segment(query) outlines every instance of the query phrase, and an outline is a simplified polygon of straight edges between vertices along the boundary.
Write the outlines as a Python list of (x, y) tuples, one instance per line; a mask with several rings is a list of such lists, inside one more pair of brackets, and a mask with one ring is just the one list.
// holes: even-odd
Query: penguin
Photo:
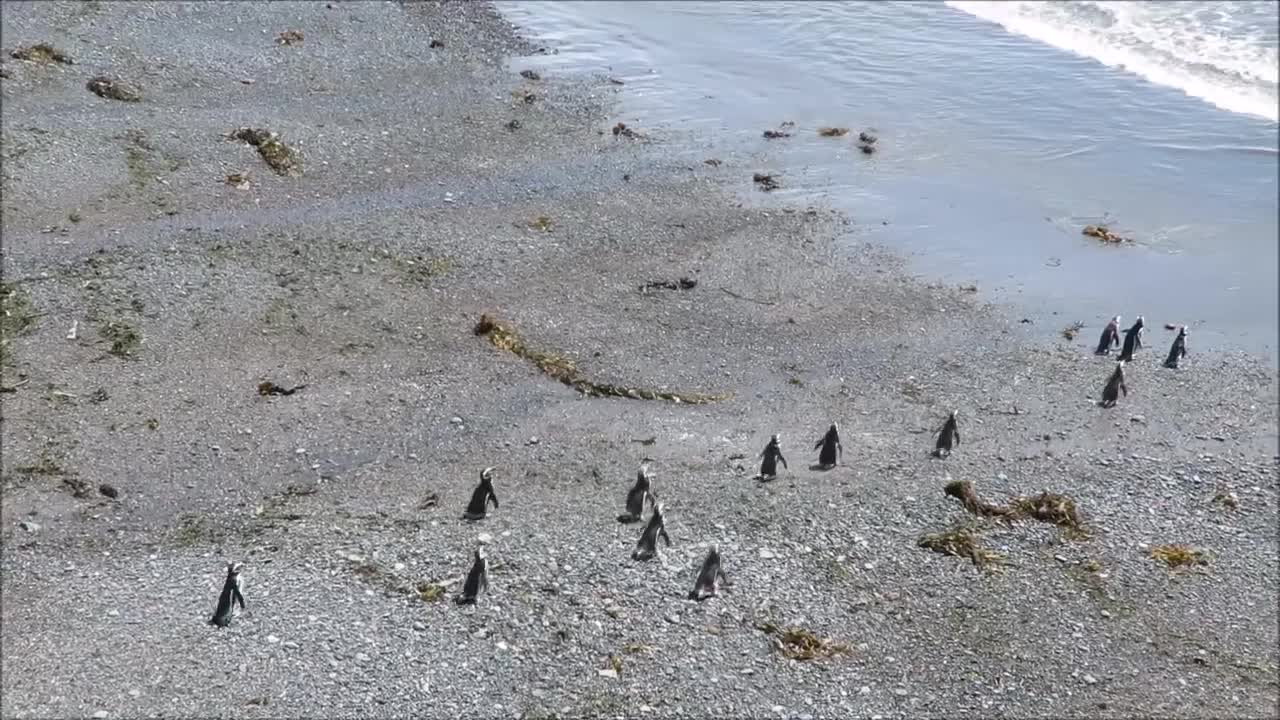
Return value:
[(1126, 361), (1120, 360), (1112, 374), (1104, 387), (1102, 400), (1098, 403), (1101, 407), (1106, 408), (1114, 407), (1121, 392), (1127, 397), (1127, 388), (1125, 381), (1123, 367)]
[(492, 478), (493, 466), (483, 469), (480, 475), (480, 483), (475, 489), (463, 517), (468, 520), (477, 520), (482, 519), (486, 516), (487, 506), (491, 501), (495, 509), (499, 509), (499, 502), (493, 487)]
[(788, 469), (787, 462), (780, 449), (778, 434), (773, 434), (770, 440), (760, 455), (763, 459), (760, 467), (759, 478), (766, 481), (771, 480), (776, 477), (777, 471), (777, 464), (780, 460), (784, 468)]
[(240, 574), (243, 564), (236, 562), (229, 562), (226, 567), (227, 573), (214, 614), (208, 623), (220, 628), (228, 626), (235, 614), (234, 606), (238, 603), (242, 612), (245, 608), (245, 601), (242, 594), (242, 581)]
[(461, 594), (456, 598), (455, 603), (460, 605), (475, 604), (480, 592), (487, 592), (489, 588), (487, 569), (487, 559), (484, 552), (483, 546), (478, 546), (474, 552), (474, 561), (466, 579)]
[(645, 561), (649, 560), (657, 555), (657, 540), (659, 536), (665, 541), (666, 545), (670, 548), (671, 542), (666, 530), (663, 514), (663, 503), (654, 503), (650, 518), (632, 554), (632, 560)]
[(1118, 315), (1113, 317), (1104, 329), (1095, 352), (1096, 355), (1109, 355), (1113, 347), (1120, 346), (1120, 333), (1119, 324), (1122, 316)]
[(1143, 316), (1139, 315), (1134, 324), (1125, 333), (1122, 351), (1118, 359), (1123, 362), (1127, 362), (1132, 361), (1134, 351), (1138, 349), (1142, 348), (1141, 336), (1144, 328), (1144, 320)]
[(821, 469), (833, 468), (842, 457), (842, 448), (838, 431), (838, 424), (833, 422), (823, 437), (815, 444), (814, 449), (821, 448), (818, 463)]
[(652, 489), (651, 477), (648, 473), (648, 464), (653, 461), (649, 458), (644, 458), (637, 472), (636, 481), (627, 495), (624, 513), (618, 516), (618, 521), (627, 524), (639, 521), (642, 517), (646, 498), (652, 506), (657, 501)]
[(1180, 326), (1179, 332), (1172, 345), (1168, 355), (1164, 363), (1164, 367), (1171, 369), (1178, 369), (1179, 360), (1187, 355), (1186, 346), (1186, 342), (1187, 330), (1185, 326)]
[(717, 546), (712, 545), (702, 565), (693, 589), (688, 596), (690, 600), (701, 601), (718, 594), (721, 581), (730, 583), (721, 566), (721, 559)]
[(962, 443), (957, 421), (957, 410), (952, 410), (943, 425), (939, 430), (934, 455), (940, 458), (950, 457), (953, 445), (957, 447)]

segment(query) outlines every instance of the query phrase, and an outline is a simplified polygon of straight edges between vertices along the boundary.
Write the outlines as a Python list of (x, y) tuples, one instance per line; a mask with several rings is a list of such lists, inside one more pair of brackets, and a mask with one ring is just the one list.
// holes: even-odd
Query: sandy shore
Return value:
[[(1094, 404), (1113, 363), (1091, 355), (1092, 335), (1046, 345), (1031, 341), (1015, 310), (983, 304), (981, 295), (906, 276), (896, 258), (859, 240), (857, 227), (824, 208), (782, 207), (752, 188), (751, 174), (782, 169), (735, 156), (689, 165), (673, 142), (615, 137), (608, 78), (523, 78), (505, 64), (509, 55), (537, 52), (479, 3), (225, 3), (4, 3), (3, 216), (6, 340), (3, 371), (3, 713), (5, 717), (134, 716), (764, 716), (1274, 717), (1277, 698), (1276, 376), (1264, 361), (1195, 347), (1179, 371), (1159, 367), (1173, 334), (1155, 328), (1129, 370), (1129, 395), (1110, 411)], [(942, 487), (966, 479), (992, 503), (1047, 490), (1072, 496), (1085, 520), (1084, 536), (1030, 520), (977, 522), (979, 542), (1006, 562), (988, 568), (919, 547), (918, 538), (973, 519)], [(703, 405), (587, 396), (472, 332), (485, 312), (519, 333), (526, 347), (600, 385), (731, 396)], [(658, 561), (629, 559), (641, 527), (616, 522), (640, 457), (650, 456), (673, 543)], [(207, 626), (227, 560), (244, 560), (248, 612), (222, 632)], [(492, 565), (492, 592), (471, 609), (448, 603), (483, 533)], [(223, 137), (240, 127), (268, 128), (298, 154), (300, 173), (275, 174), (252, 145)], [(685, 600), (708, 544), (720, 546), (732, 585), (704, 604)], [(846, 652), (805, 661), (788, 659), (768, 625), (805, 629)], [(481, 467), (493, 466), (502, 508), (478, 525), (459, 520)], [(771, 484), (753, 481), (755, 454), (778, 432), (791, 467)], [(842, 425), (844, 464), (813, 472), (813, 443), (833, 419)], [(950, 460), (933, 459), (930, 433), (957, 407), (964, 441)], [(84, 85), (101, 73), (138, 86), (140, 103), (99, 98)], [(9, 50), (44, 41), (71, 55), (75, 65), (12, 60)], [(1170, 542), (1201, 550), (1203, 563), (1173, 571), (1150, 554)], [(694, 289), (639, 291), (644, 282), (695, 278)], [(260, 396), (261, 382), (307, 386), (290, 396)]]

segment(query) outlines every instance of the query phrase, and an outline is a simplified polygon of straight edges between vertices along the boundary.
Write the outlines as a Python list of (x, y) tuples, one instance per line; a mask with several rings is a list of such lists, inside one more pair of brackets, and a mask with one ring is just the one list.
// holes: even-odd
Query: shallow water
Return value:
[[(1188, 87), (1157, 84), (1131, 68), (1141, 50), (1130, 48), (1127, 68), (1114, 67), (1083, 53), (1015, 32), (970, 13), (991, 14), (991, 8), (961, 10), (941, 3), (537, 2), (498, 4), (514, 22), (561, 51), (534, 61), (544, 67), (607, 73), (627, 82), (620, 95), (623, 120), (682, 141), (692, 156), (771, 151), (782, 161), (787, 192), (798, 199), (821, 197), (850, 214), (859, 228), (854, 237), (886, 244), (910, 256), (916, 272), (952, 282), (974, 282), (997, 299), (1012, 299), (1050, 335), (1071, 320), (1084, 320), (1094, 334), (1111, 315), (1146, 315), (1148, 325), (1189, 324), (1198, 347), (1236, 347), (1272, 355), (1277, 344), (1277, 125), (1272, 119), (1220, 107), (1247, 104), (1249, 93), (1274, 93), (1275, 76), (1246, 78), (1242, 68), (1260, 69), (1265, 63), (1238, 64), (1238, 103), (1229, 99), (1230, 87), (1217, 93), (1218, 104), (1187, 93)], [(869, 158), (856, 151), (853, 138), (818, 139), (814, 129), (824, 125), (877, 129), (881, 151)], [(1125, 30), (1158, 49), (1181, 48), (1198, 36), (1187, 20), (1163, 47), (1158, 27)], [(1083, 225), (1102, 221), (1137, 240), (1132, 246), (1104, 246), (1079, 234)], [(1240, 31), (1261, 58), (1274, 57), (1275, 36)], [(796, 122), (794, 137), (770, 142), (760, 134), (785, 120)], [(1226, 71), (1185, 64), (1180, 71), (1208, 78)], [(1188, 17), (1209, 18), (1201, 3), (1180, 3)], [(1224, 58), (1223, 43), (1209, 38), (1187, 52), (1205, 54), (1211, 41)], [(1045, 32), (1026, 21), (1016, 27), (1032, 35)], [(1108, 4), (1080, 3), (1104, 15)], [(1247, 7), (1265, 19), (1267, 7)]]

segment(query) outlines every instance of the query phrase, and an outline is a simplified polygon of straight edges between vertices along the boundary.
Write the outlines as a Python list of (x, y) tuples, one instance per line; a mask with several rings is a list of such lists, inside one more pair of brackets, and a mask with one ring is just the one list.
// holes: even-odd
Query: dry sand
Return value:
[[(1155, 328), (1129, 370), (1129, 395), (1110, 411), (1094, 404), (1113, 364), (1089, 352), (1099, 327), (1046, 347), (1030, 341), (1015, 309), (982, 305), (981, 295), (910, 278), (892, 255), (859, 241), (857, 226), (822, 208), (782, 208), (750, 182), (770, 161), (727, 156), (719, 167), (677, 159), (678, 143), (615, 138), (607, 78), (521, 78), (504, 59), (534, 50), (479, 3), (4, 3), (3, 224), (7, 340), (3, 372), (3, 713), (4, 717), (603, 716), (913, 717), (918, 716), (1114, 717), (1275, 717), (1277, 697), (1276, 375), (1265, 361), (1194, 345), (1179, 371), (1159, 367), (1173, 334)], [(1089, 531), (1085, 538), (1033, 521), (982, 521), (979, 541), (1006, 564), (988, 569), (916, 546), (919, 536), (971, 519), (942, 486), (967, 479), (993, 503), (1047, 489), (1074, 497)], [(471, 332), (483, 312), (509, 323), (533, 350), (570, 359), (591, 382), (733, 396), (703, 405), (585, 396)], [(648, 564), (628, 558), (641, 528), (616, 522), (640, 457), (650, 455), (674, 544)], [(222, 137), (242, 126), (271, 129), (301, 154), (301, 174), (275, 174), (252, 146)], [(223, 631), (207, 626), (227, 560), (244, 560), (248, 612)], [(448, 603), (482, 533), (492, 562), (492, 592), (470, 609)], [(787, 659), (763, 625), (804, 628), (847, 651), (806, 661)], [(704, 604), (684, 599), (709, 544), (719, 545), (732, 584)], [(502, 508), (477, 525), (458, 518), (482, 467), (492, 465)], [(828, 473), (811, 470), (813, 444), (832, 420), (842, 423), (844, 464)], [(756, 455), (776, 431), (791, 467), (771, 484), (753, 481)], [(931, 458), (931, 433), (957, 407), (964, 441), (949, 460)], [(1203, 550), (1206, 562), (1174, 571), (1149, 555), (1167, 542)], [(44, 41), (71, 55), (74, 65), (13, 60), (8, 51)], [(98, 97), (85, 84), (101, 74), (134, 84), (139, 103)], [(639, 292), (643, 282), (695, 278), (693, 290)], [(259, 396), (261, 381), (307, 386), (291, 396)]]

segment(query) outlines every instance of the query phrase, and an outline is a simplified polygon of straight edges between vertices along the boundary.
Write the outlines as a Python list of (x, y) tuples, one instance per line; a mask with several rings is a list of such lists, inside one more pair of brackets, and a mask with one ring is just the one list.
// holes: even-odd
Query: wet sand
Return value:
[[(1111, 411), (1094, 404), (1113, 363), (1091, 355), (1092, 336), (1046, 344), (982, 295), (906, 276), (901, 260), (860, 239), (858, 225), (825, 208), (790, 207), (750, 187), (752, 173), (780, 169), (740, 156), (705, 165), (659, 133), (648, 142), (612, 135), (618, 86), (603, 77), (522, 77), (505, 63), (508, 55), (537, 52), (480, 4), (204, 3), (5, 3), (3, 239), (7, 321), (3, 376), (3, 714), (10, 717), (202, 715), (779, 716), (954, 715), (1264, 717), (1277, 703), (1276, 376), (1266, 363), (1245, 355), (1192, 352), (1177, 371), (1159, 367), (1173, 334), (1154, 328), (1129, 370), (1129, 394)], [(1050, 490), (1074, 497), (1090, 532), (1083, 540), (1036, 521), (981, 524), (980, 539), (1008, 564), (991, 570), (916, 546), (920, 537), (969, 518), (941, 489), (949, 479), (971, 480), (992, 501)], [(731, 396), (705, 405), (586, 396), (472, 332), (481, 313), (500, 318), (532, 348), (600, 385)], [(641, 527), (615, 521), (640, 458), (650, 456), (673, 543), (647, 564), (629, 559)], [(270, 128), (301, 154), (301, 175), (275, 175), (251, 146), (222, 137), (242, 126)], [(207, 626), (227, 560), (244, 560), (248, 612), (223, 632)], [(762, 625), (801, 626), (849, 651), (809, 661), (787, 660)], [(480, 540), (491, 558), (492, 592), (470, 609), (448, 603)], [(704, 604), (685, 600), (708, 544), (720, 546), (732, 585)], [(482, 467), (493, 466), (502, 508), (477, 525), (458, 518)], [(841, 423), (844, 464), (828, 472), (810, 470), (813, 443), (832, 420)], [(778, 432), (791, 467), (770, 484), (754, 481), (754, 456)], [(930, 432), (959, 407), (964, 442), (949, 460), (932, 459)], [(48, 40), (77, 62), (37, 66), (6, 57), (12, 47)], [(84, 83), (106, 72), (139, 85), (142, 102), (97, 98)], [(1165, 542), (1203, 549), (1208, 563), (1174, 571), (1149, 557)], [(694, 289), (640, 292), (644, 282), (696, 278)], [(289, 396), (260, 396), (262, 381), (305, 388)], [(302, 31), (302, 43), (276, 43), (284, 30)]]

